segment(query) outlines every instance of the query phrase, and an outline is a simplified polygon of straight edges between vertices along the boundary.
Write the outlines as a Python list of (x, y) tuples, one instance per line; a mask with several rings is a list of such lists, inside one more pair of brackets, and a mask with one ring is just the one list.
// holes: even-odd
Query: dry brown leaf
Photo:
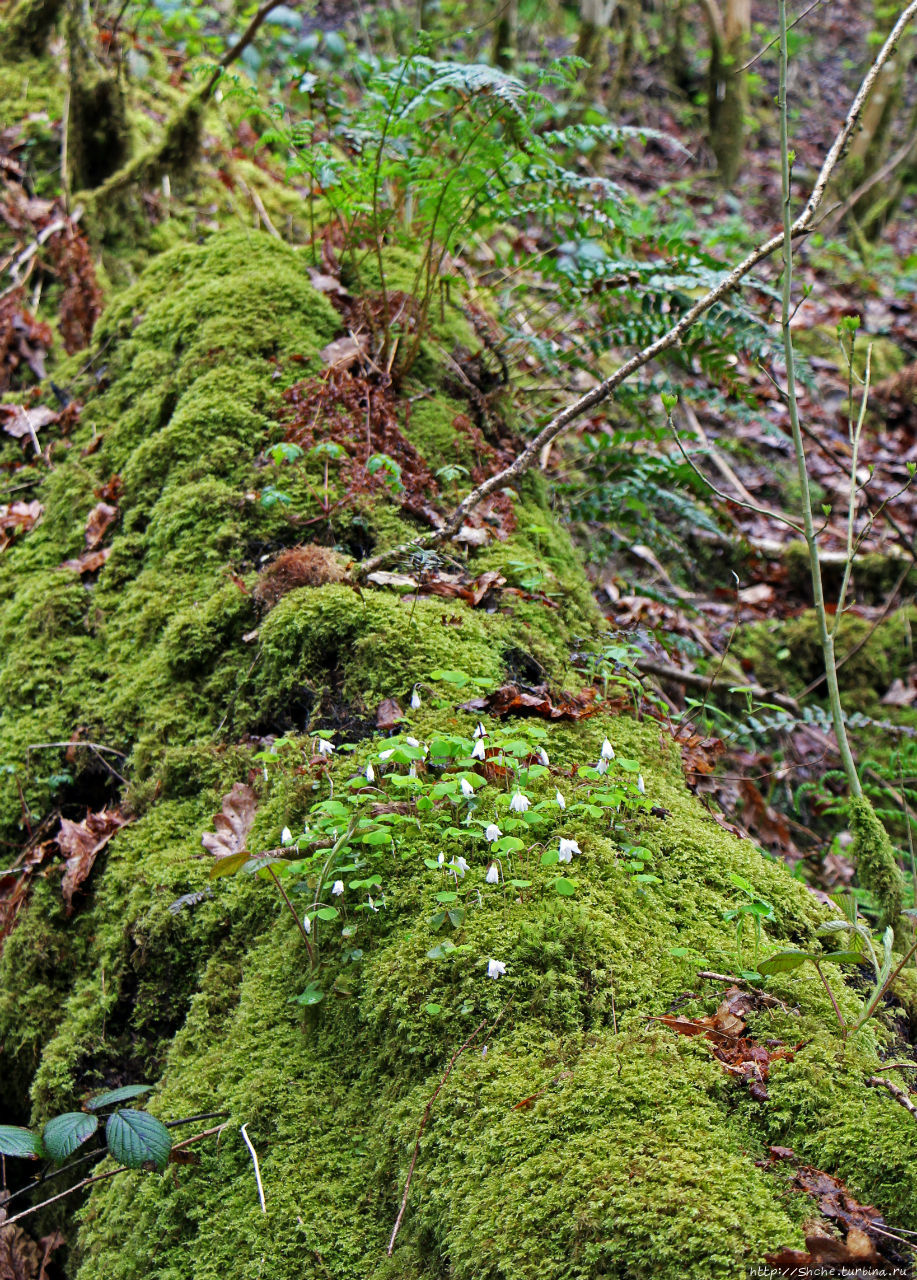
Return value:
[(214, 832), (205, 832), (202, 837), (202, 846), (216, 858), (229, 856), (243, 851), (255, 817), (256, 799), (254, 792), (247, 784), (236, 782), (223, 798), (221, 811), (213, 816)]
[(58, 420), (59, 413), (43, 405), (29, 410), (20, 405), (0, 405), (0, 415), (4, 431), (13, 438), (20, 439), (34, 436), (42, 428)]
[(376, 714), (376, 728), (383, 731), (394, 729), (406, 719), (397, 701), (391, 698), (387, 698), (380, 703)]
[(462, 705), (461, 709), (479, 714), (483, 712), (500, 717), (511, 715), (533, 715), (552, 720), (568, 719), (579, 720), (595, 714), (599, 709), (596, 690), (588, 688), (576, 694), (563, 691), (556, 695), (551, 695), (546, 685), (529, 688), (508, 683), (482, 698), (474, 699)]
[(60, 849), (67, 859), (66, 868), (61, 887), (67, 915), (72, 914), (72, 901), (74, 894), (87, 879), (98, 854), (108, 843), (117, 830), (125, 825), (129, 820), (116, 810), (104, 809), (96, 813), (89, 813), (82, 822), (76, 823), (62, 817), (60, 829), (55, 839)]
[(64, 562), (58, 567), (73, 570), (82, 575), (96, 572), (105, 564), (112, 551), (111, 546), (81, 553), (79, 557)]
[(352, 335), (338, 339), (328, 344), (320, 353), (320, 359), (327, 365), (335, 369), (349, 369), (364, 359), (369, 349), (369, 335), (362, 334), (357, 336)]
[(59, 1231), (35, 1241), (18, 1225), (2, 1226), (2, 1219), (6, 1217), (6, 1212), (0, 1208), (0, 1280), (46, 1280), (48, 1264), (52, 1253), (64, 1243), (64, 1237)]
[(103, 501), (98, 503), (88, 515), (85, 530), (85, 541), (87, 550), (91, 551), (98, 547), (108, 529), (118, 517), (119, 511), (117, 506)]
[(37, 501), (22, 502), (0, 505), (0, 550), (5, 549), (17, 534), (26, 533), (33, 527), (43, 513), (43, 505)]

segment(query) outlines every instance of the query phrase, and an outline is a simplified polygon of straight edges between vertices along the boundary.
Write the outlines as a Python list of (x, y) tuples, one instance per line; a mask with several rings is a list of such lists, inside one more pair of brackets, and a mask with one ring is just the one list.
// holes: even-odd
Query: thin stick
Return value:
[(247, 1133), (247, 1122), (241, 1126), (240, 1131), (252, 1157), (253, 1161), (258, 1193), (263, 1214), (267, 1214), (265, 1197), (260, 1172), (260, 1168), (257, 1153)]
[(917, 1107), (906, 1092), (886, 1078), (875, 1076), (869, 1076), (866, 1080), (867, 1085), (884, 1088), (896, 1101), (917, 1119)]
[[(663, 335), (624, 362), (612, 375), (569, 404), (549, 422), (507, 466), (473, 489), (454, 510), (439, 529), (410, 542), (400, 544), (354, 565), (351, 571), (351, 578), (359, 582), (368, 574), (419, 549), (435, 546), (455, 535), (471, 512), (487, 497), (517, 480), (537, 463), (543, 449), (588, 411), (604, 401), (635, 372), (669, 349), (677, 345), (703, 314), (738, 287), (751, 270), (783, 246), (787, 231), (781, 231), (759, 245), (702, 297)], [(910, 22), (917, 16), (917, 0), (912, 0), (902, 12), (863, 79), (842, 126), (829, 149), (805, 207), (788, 229), (790, 237), (794, 237), (810, 230), (816, 212), (823, 202), (829, 182), (854, 132), (880, 73), (894, 52)]]
[(391, 1256), (407, 1205), (411, 1183), (419, 1152), (421, 1138), (429, 1118), (433, 1104), (446, 1083), (456, 1062), (463, 1052), (470, 1046), (487, 1024), (486, 1017), (458, 1049), (453, 1054), (439, 1083), (427, 1103), (420, 1123), (398, 1213), (387, 1248), (387, 1256)]
[(310, 960), (310, 967), (314, 967), (314, 954), (311, 941), (304, 925), (283, 887), (282, 883), (274, 871), (273, 866), (268, 865), (267, 869), (273, 880), (285, 903), (295, 920), (305, 943)]

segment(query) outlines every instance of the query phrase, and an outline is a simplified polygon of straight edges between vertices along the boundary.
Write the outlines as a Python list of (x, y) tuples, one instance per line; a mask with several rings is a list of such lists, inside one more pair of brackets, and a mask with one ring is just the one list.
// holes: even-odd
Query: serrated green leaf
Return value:
[(93, 1112), (111, 1104), (124, 1101), (141, 1095), (151, 1090), (154, 1086), (145, 1084), (123, 1086), (103, 1093), (90, 1098), (83, 1104), (85, 1110)]
[(167, 1166), (172, 1145), (169, 1131), (162, 1122), (145, 1112), (129, 1109), (123, 1109), (114, 1112), (108, 1119), (106, 1127), (106, 1138), (108, 1147), (113, 1157), (129, 1168), (136, 1169), (151, 1163), (159, 1172)]
[(56, 1162), (60, 1163), (67, 1159), (78, 1147), (95, 1133), (99, 1122), (97, 1117), (83, 1112), (71, 1112), (54, 1117), (45, 1124), (42, 1134), (42, 1143), (47, 1154)]
[(45, 1153), (39, 1135), (19, 1126), (0, 1125), (0, 1155), (36, 1159)]

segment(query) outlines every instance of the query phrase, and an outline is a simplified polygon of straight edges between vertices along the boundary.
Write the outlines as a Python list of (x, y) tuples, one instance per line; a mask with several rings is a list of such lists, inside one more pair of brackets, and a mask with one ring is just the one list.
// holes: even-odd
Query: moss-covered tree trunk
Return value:
[[(26, 472), (41, 517), (0, 552), (0, 828), (8, 862), (25, 846), (28, 890), (0, 956), (0, 1123), (39, 1123), (102, 1088), (146, 1080), (156, 1086), (149, 1107), (166, 1120), (217, 1112), (227, 1127), (197, 1147), (200, 1165), (119, 1175), (43, 1213), (33, 1231), (62, 1227), (70, 1280), (439, 1280), (585, 1280), (592, 1277), (738, 1277), (784, 1245), (799, 1245), (816, 1209), (767, 1146), (837, 1175), (895, 1225), (917, 1230), (917, 1125), (891, 1097), (867, 1085), (892, 1034), (876, 1022), (844, 1045), (827, 994), (808, 968), (773, 981), (774, 1004), (751, 1004), (744, 1016), (770, 1070), (729, 1071), (710, 1040), (680, 1035), (660, 1017), (712, 1013), (724, 987), (698, 971), (731, 974), (755, 960), (729, 915), (752, 899), (770, 905), (762, 949), (813, 946), (825, 910), (785, 868), (724, 828), (686, 788), (678, 751), (664, 726), (613, 696), (592, 715), (549, 719), (490, 715), (473, 701), (508, 680), (549, 684), (557, 708), (584, 683), (570, 657), (597, 642), (603, 627), (575, 553), (539, 476), (496, 500), (476, 536), (437, 565), (444, 595), (418, 595), (407, 576), (384, 575), (357, 590), (346, 581), (347, 559), (407, 538), (444, 498), (434, 477), (444, 466), (486, 471), (503, 445), (447, 385), (438, 351), (474, 341), (464, 322), (436, 321), (400, 400), (373, 401), (349, 373), (332, 379), (318, 355), (347, 325), (309, 281), (302, 253), (263, 233), (236, 228), (170, 249), (113, 297), (90, 348), (54, 376), (84, 403), (77, 422), (43, 428), (53, 459)], [(311, 926), (309, 944), (268, 880), (246, 874), (209, 881), (213, 859), (201, 842), (234, 783), (251, 788), (255, 809), (247, 850), (284, 849), (284, 829), (320, 854), (289, 897)], [(116, 805), (129, 820), (97, 854), (67, 908), (54, 841), (61, 824)], [(370, 431), (399, 458), (404, 491), (359, 467)], [(101, 537), (102, 563), (85, 561), (88, 522), (102, 500), (118, 509)], [(322, 861), (341, 811), (351, 861)], [(419, 1124), (455, 1053), (478, 1030), (435, 1099), (413, 1162)], [(495, 574), (487, 599), (448, 590), (449, 586)], [(842, 1008), (851, 1015), (860, 999), (828, 965)], [(243, 1123), (259, 1156), (267, 1212), (262, 1212)], [(411, 1167), (410, 1195), (394, 1247), (387, 1249)], [(2, 436), (2, 462), (21, 465), (20, 443)]]

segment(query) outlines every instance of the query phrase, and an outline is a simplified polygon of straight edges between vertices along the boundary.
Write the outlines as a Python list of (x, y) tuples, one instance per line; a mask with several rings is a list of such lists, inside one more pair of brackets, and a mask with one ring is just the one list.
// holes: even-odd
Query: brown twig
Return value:
[(869, 1076), (866, 1081), (869, 1086), (880, 1088), (884, 1088), (896, 1101), (917, 1119), (917, 1107), (906, 1092), (889, 1080), (879, 1076)]
[[(455, 536), (473, 509), (491, 494), (517, 481), (536, 464), (544, 448), (587, 412), (610, 397), (614, 391), (634, 373), (671, 348), (678, 345), (700, 317), (722, 299), (737, 289), (751, 270), (783, 246), (786, 233), (781, 231), (759, 245), (692, 306), (666, 333), (624, 362), (614, 373), (565, 407), (544, 427), (508, 465), (474, 488), (453, 511), (441, 528), (412, 541), (392, 547), (353, 566), (350, 576), (358, 582), (370, 573), (421, 549), (432, 547)], [(911, 20), (917, 15), (917, 0), (912, 0), (902, 12), (863, 79), (842, 126), (831, 145), (804, 209), (789, 228), (790, 236), (796, 236), (810, 231), (816, 211), (822, 204), (831, 177), (855, 130), (880, 72), (894, 52)]]
[[(392, 1255), (396, 1239), (400, 1229), (406, 1209), (414, 1171), (419, 1154), (421, 1138), (431, 1113), (433, 1105), (446, 1083), (456, 1062), (463, 1052), (470, 1047), (487, 1025), (486, 1017), (457, 1050), (453, 1054), (439, 1083), (427, 1103), (420, 1122), (405, 1184), (401, 1204), (393, 1228), (387, 1248), (387, 1257)], [(494, 1030), (509, 1007), (509, 1002), (500, 1013), (490, 1029)]]

